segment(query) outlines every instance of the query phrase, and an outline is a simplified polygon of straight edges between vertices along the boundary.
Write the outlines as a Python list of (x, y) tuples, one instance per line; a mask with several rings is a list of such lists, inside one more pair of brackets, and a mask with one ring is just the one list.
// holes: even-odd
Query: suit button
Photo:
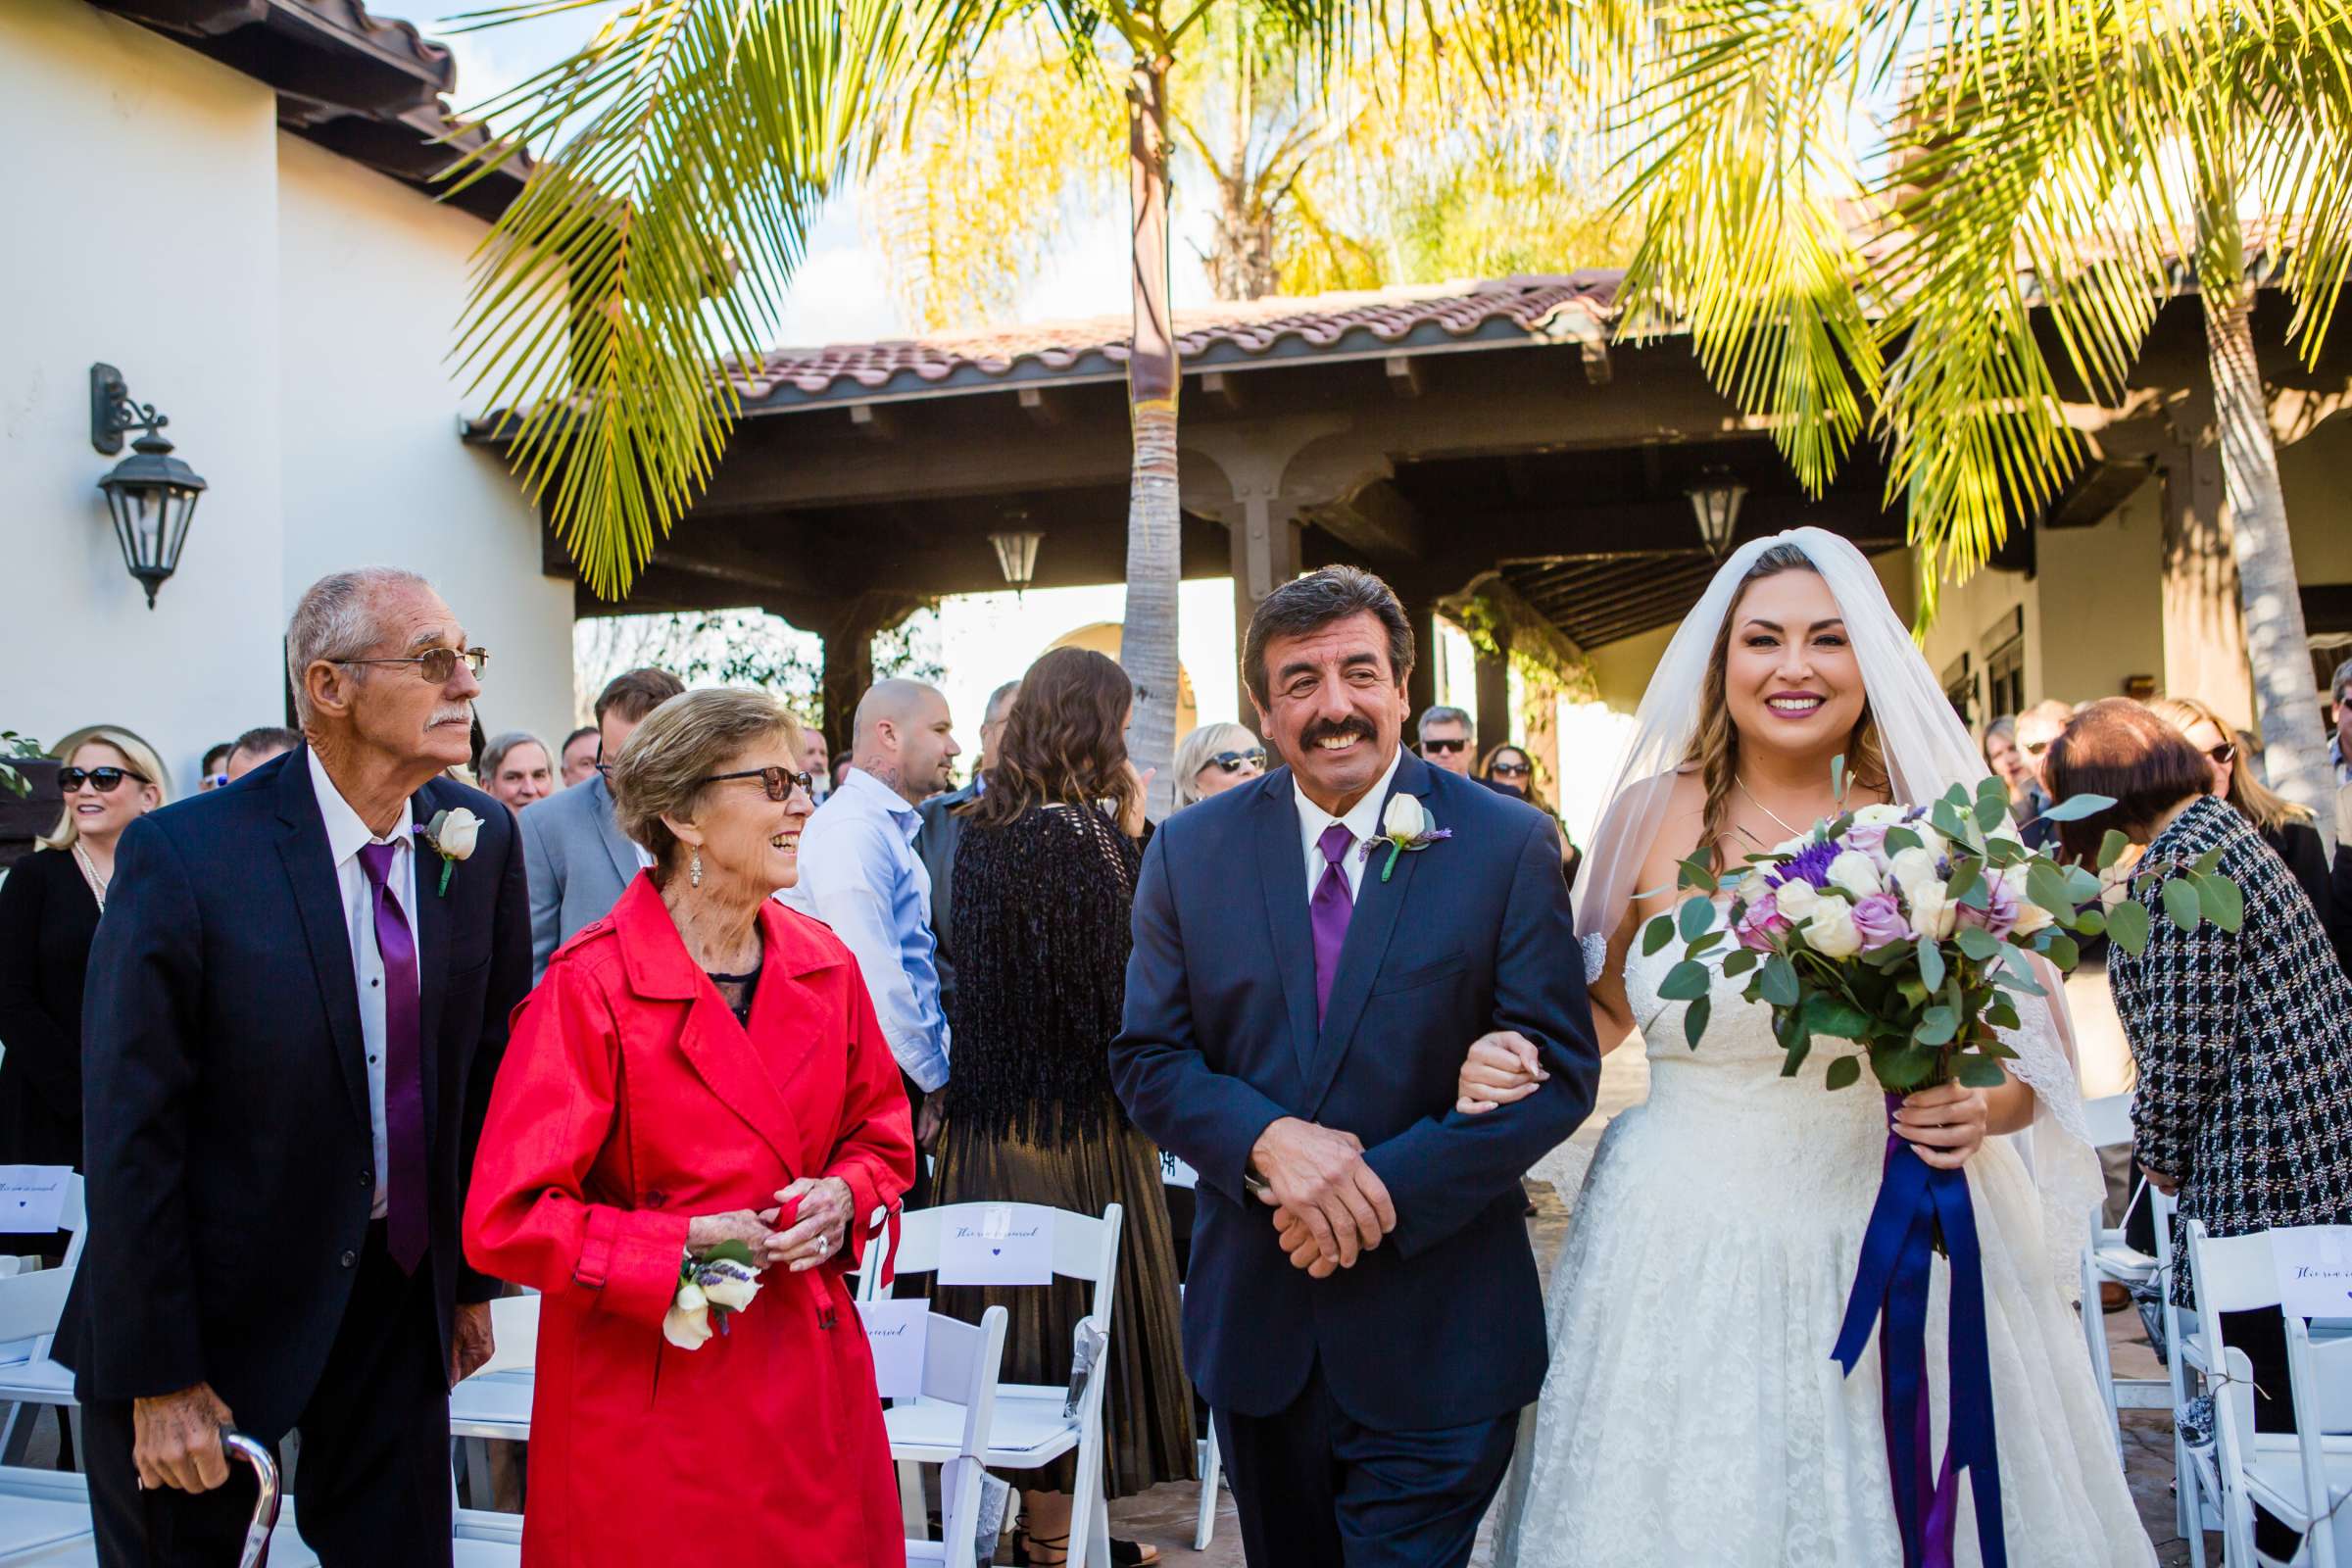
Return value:
[(357, 1256), (356, 1251), (346, 1250), (341, 1254), (340, 1261), (341, 1266), (348, 1269), (356, 1266)]
[(374, 1179), (373, 1172), (369, 1170), (363, 1170), (359, 1172), (358, 1179), (361, 1185), (372, 1188)]

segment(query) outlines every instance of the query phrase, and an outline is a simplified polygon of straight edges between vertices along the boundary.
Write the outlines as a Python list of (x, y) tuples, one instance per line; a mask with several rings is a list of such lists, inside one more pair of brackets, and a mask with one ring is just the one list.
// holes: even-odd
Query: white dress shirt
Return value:
[(1380, 819), (1401, 758), (1401, 750), (1392, 754), (1392, 759), (1381, 776), (1344, 817), (1335, 817), (1313, 803), (1302, 791), (1294, 772), (1294, 792), (1300, 828), (1309, 903), (1329, 864), (1318, 841), (1333, 822), (1344, 823), (1354, 837), (1342, 862), (1351, 904), (1360, 885), (1366, 861), (1361, 847), (1378, 833)]
[(407, 917), (413, 943), (416, 934), (416, 859), (412, 809), (405, 801), (392, 833), (379, 839), (361, 819), (335, 786), (315, 751), (305, 750), (337, 876), (352, 951), (365, 1056), (375, 1177), (371, 1218), (385, 1218), (387, 1209), (388, 1141), (385, 1116), (386, 973), (377, 943), (371, 886), (358, 854), (365, 845), (383, 842), (395, 846), (386, 885)]

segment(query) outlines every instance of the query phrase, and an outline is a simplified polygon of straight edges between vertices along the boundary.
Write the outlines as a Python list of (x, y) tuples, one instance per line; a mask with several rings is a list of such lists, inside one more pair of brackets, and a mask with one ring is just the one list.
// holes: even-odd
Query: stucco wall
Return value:
[(2321, 426), (2302, 441), (2279, 450), (2279, 466), (2299, 580), (2304, 585), (2352, 583), (2352, 419), (2340, 416)]
[[(100, 719), (130, 725), (159, 747), (183, 793), (208, 742), (281, 716), (279, 592), (281, 538), (274, 98), (268, 88), (74, 0), (15, 0), (0, 8), (0, 143), (12, 149), (4, 184), (10, 220), (0, 241), (0, 552), (8, 612), (0, 616), (0, 724), (46, 738)], [(209, 481), (176, 576), (163, 587), (153, 612), (123, 566), (95, 482), (114, 464), (88, 444), (88, 367), (98, 360), (120, 367), (135, 396), (162, 408), (180, 455)]]
[(485, 230), (480, 221), (294, 136), (278, 138), (278, 238), (286, 535), (281, 596), (286, 611), (307, 584), (331, 570), (368, 563), (401, 565), (433, 579), (474, 642), (492, 652), (479, 710), (486, 730), (531, 729), (559, 746), (573, 714), (570, 585), (541, 576), (538, 527), (501, 462), (456, 439), (462, 397), (447, 359), (465, 293), (467, 258)]
[[(2037, 540), (2040, 642), (2040, 695), (2074, 703), (2123, 693), (2129, 674), (2164, 675), (2162, 484), (2151, 478), (2109, 516), (2091, 528), (2043, 530)], [(2035, 673), (2030, 664), (2027, 679), (2032, 687)]]

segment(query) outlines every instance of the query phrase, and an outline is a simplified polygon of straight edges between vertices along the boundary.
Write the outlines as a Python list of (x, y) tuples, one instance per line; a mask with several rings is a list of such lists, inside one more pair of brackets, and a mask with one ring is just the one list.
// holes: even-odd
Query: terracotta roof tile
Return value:
[[(1428, 327), (1459, 340), (1500, 322), (1540, 341), (1588, 337), (1608, 320), (1618, 273), (1612, 270), (1230, 303), (1177, 313), (1178, 349), (1189, 362), (1222, 349), (1246, 358), (1266, 357), (1294, 338), (1312, 351), (1342, 351), (1350, 332), (1367, 333), (1366, 347), (1397, 344)], [(1029, 364), (1050, 374), (1123, 368), (1130, 355), (1130, 321), (1123, 316), (1069, 322), (1029, 324), (906, 339), (774, 350), (756, 370), (736, 372), (736, 382), (747, 402), (855, 394), (891, 388), (908, 392), (955, 377), (1007, 378)]]

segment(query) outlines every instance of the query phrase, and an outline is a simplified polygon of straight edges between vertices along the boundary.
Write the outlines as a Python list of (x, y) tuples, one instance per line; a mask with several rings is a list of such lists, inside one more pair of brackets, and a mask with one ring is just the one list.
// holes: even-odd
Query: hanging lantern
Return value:
[(103, 454), (121, 452), (126, 431), (143, 431), (131, 444), (132, 452), (97, 482), (105, 496), (126, 569), (143, 588), (151, 611), (160, 586), (175, 572), (196, 506), (208, 483), (173, 454), (173, 444), (160, 433), (169, 420), (152, 406), (133, 403), (120, 372), (108, 365), (92, 366), (92, 445)]

